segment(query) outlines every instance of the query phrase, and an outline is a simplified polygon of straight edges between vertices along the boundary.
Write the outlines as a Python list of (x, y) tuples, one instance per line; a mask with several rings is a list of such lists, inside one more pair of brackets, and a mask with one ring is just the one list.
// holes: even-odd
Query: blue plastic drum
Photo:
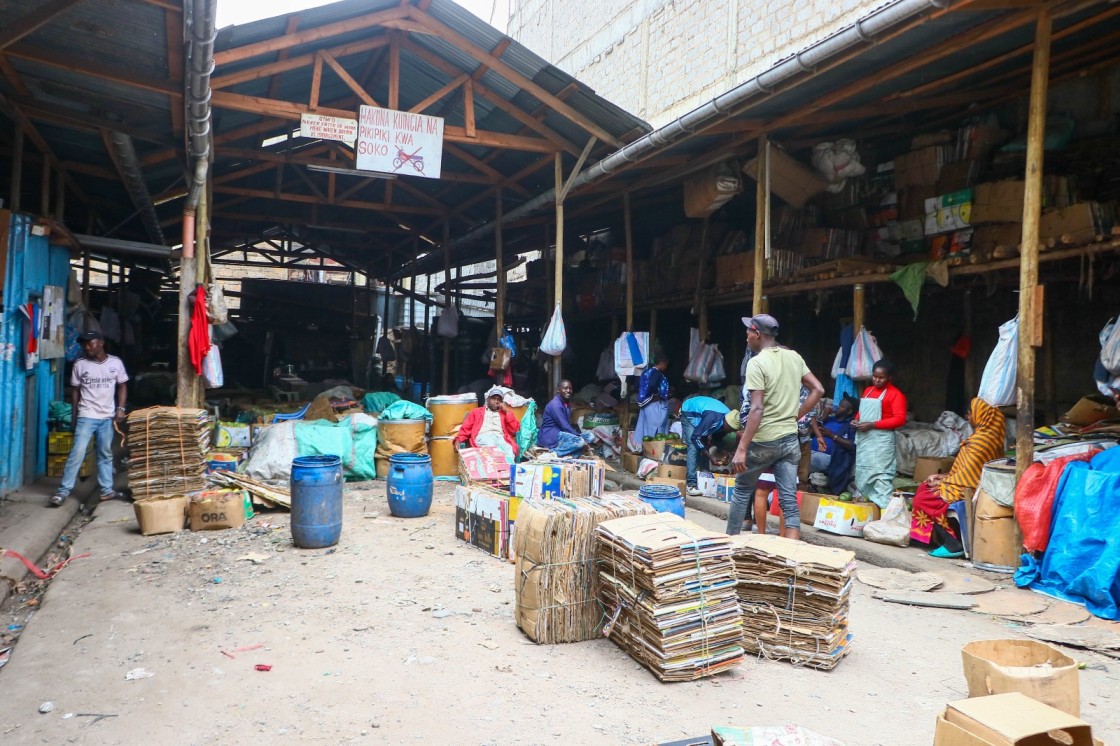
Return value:
[(685, 506), (684, 499), (679, 489), (670, 485), (657, 484), (653, 485), (645, 485), (641, 487), (638, 494), (639, 498), (646, 502), (658, 512), (672, 513), (681, 517), (685, 518)]
[(302, 548), (324, 548), (337, 544), (341, 536), (343, 504), (343, 474), (341, 457), (333, 455), (297, 457), (293, 460), (290, 484), (291, 490), (291, 531), (294, 544)]
[(434, 482), (430, 456), (426, 454), (402, 453), (390, 456), (389, 473), (387, 479), (387, 490), (388, 502), (391, 515), (404, 518), (413, 518), (426, 516), (431, 508)]

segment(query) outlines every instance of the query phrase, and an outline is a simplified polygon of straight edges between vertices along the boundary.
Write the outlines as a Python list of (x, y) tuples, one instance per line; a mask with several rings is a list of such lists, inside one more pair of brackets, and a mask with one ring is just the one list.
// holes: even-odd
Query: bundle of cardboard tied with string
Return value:
[(724, 671), (742, 662), (744, 651), (742, 645), (743, 622), (736, 593), (736, 580), (729, 536), (710, 531), (668, 512), (615, 519), (603, 523), (596, 529), (601, 601), (608, 619), (603, 632), (663, 681), (689, 681)]
[(603, 616), (594, 588), (597, 572), (595, 565), (595, 529), (604, 521), (625, 516), (654, 514), (654, 510), (646, 503), (634, 497), (606, 493), (596, 497), (542, 499), (525, 499), (519, 507), (514, 541), (517, 564), (515, 579), (516, 623), (528, 637), (538, 643), (559, 643), (591, 640), (598, 636), (602, 628)]
[(210, 444), (210, 423), (206, 410), (174, 407), (154, 407), (133, 412), (128, 415), (129, 483), (135, 500), (186, 494), (205, 488), (206, 455)]
[(849, 651), (852, 636), (847, 625), (855, 557), (851, 551), (816, 546), (772, 535), (744, 534), (732, 538), (734, 560), (738, 581), (738, 597), (743, 610), (744, 646), (747, 651), (771, 659), (782, 659), (820, 669), (833, 669)]

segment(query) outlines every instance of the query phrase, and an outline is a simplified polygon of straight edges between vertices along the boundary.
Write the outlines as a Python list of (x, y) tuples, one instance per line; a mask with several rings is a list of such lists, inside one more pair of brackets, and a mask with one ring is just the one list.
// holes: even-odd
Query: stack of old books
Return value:
[(796, 664), (831, 670), (848, 653), (852, 636), (847, 625), (855, 557), (851, 551), (815, 546), (772, 535), (743, 534), (732, 538), (734, 562), (738, 578), (738, 597), (743, 610), (744, 630), (744, 645), (747, 651), (767, 658), (790, 660)]
[(169, 407), (155, 407), (131, 412), (128, 417), (129, 483), (135, 500), (186, 494), (205, 488), (206, 455), (210, 444), (210, 427), (206, 410)]
[(608, 621), (603, 632), (663, 681), (687, 681), (721, 672), (743, 661), (742, 618), (736, 594), (736, 581), (729, 536), (714, 532), (669, 513), (620, 518), (603, 522), (596, 528), (601, 602)]
[(597, 572), (595, 564), (595, 529), (605, 521), (626, 516), (654, 514), (653, 508), (638, 498), (607, 493), (597, 497), (540, 499), (524, 499), (518, 510), (514, 543), (517, 565), (515, 578), (516, 622), (528, 637), (538, 643), (559, 643), (592, 640), (600, 634), (604, 619), (594, 588)]

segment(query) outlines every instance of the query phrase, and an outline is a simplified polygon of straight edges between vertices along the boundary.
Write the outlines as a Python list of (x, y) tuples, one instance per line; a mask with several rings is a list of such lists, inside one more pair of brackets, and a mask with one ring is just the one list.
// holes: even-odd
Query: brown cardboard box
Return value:
[(973, 640), (962, 648), (963, 671), (971, 697), (1018, 692), (1075, 717), (1080, 717), (1079, 664), (1056, 648), (1038, 641), (1018, 639)]
[(1063, 423), (1084, 427), (1101, 421), (1120, 418), (1120, 412), (1109, 398), (1098, 395), (1081, 398), (1067, 413), (1060, 418)]
[(973, 186), (976, 182), (981, 170), (981, 162), (974, 160), (966, 160), (943, 165), (936, 187), (939, 195), (966, 189)]
[(1022, 223), (1025, 182), (1014, 180), (978, 184), (974, 188), (974, 195), (970, 220), (973, 225), (987, 223)]
[[(799, 209), (803, 207), (809, 199), (825, 190), (829, 184), (814, 171), (783, 151), (775, 147), (769, 149), (770, 169), (770, 191), (791, 206)], [(742, 170), (753, 179), (758, 180), (758, 159), (754, 158), (745, 165)]]
[[(973, 249), (978, 251), (983, 250), (991, 250), (1001, 246), (1006, 247), (1017, 247), (1022, 241), (1022, 223), (990, 223), (975, 227), (973, 233)], [(973, 208), (975, 216), (975, 204)]]
[(687, 473), (687, 467), (680, 465), (674, 465), (663, 463), (658, 466), (657, 472), (657, 476), (661, 478), (673, 480), (678, 480), (682, 481), (686, 479)]
[(206, 491), (191, 498), (189, 506), (190, 526), (192, 531), (225, 529), (241, 527), (246, 521), (246, 494), (240, 491)]
[[(924, 221), (926, 210), (925, 206), (928, 199), (937, 197), (939, 193), (935, 185), (913, 185), (899, 191), (898, 213), (900, 221), (904, 221), (918, 219)], [(923, 233), (919, 231), (916, 237), (921, 238)]]
[(895, 170), (894, 183), (897, 189), (915, 186), (928, 185), (935, 185), (939, 178), (941, 169), (944, 163), (948, 162), (951, 148), (944, 145), (932, 145), (902, 155), (894, 159)]
[(948, 473), (956, 457), (944, 457), (920, 456), (916, 459), (913, 477), (915, 482), (922, 483), (932, 474), (941, 474)]
[(677, 479), (658, 476), (656, 477), (651, 477), (646, 480), (646, 484), (661, 484), (676, 487), (680, 492), (682, 496), (686, 495), (686, 484), (683, 478)]
[(975, 501), (975, 508), (974, 519), (988, 520), (993, 519), (1010, 518), (1014, 516), (1013, 508), (1004, 506), (996, 502), (985, 490), (981, 488), (976, 492)]
[(954, 139), (953, 133), (947, 130), (943, 130), (938, 132), (921, 134), (912, 138), (911, 145), (911, 150), (914, 151), (937, 145), (943, 145), (952, 143)]
[(934, 746), (1071, 746), (1094, 746), (1090, 726), (1078, 718), (1016, 692), (968, 699), (949, 703), (938, 719), (935, 731)]
[(716, 257), (716, 283), (718, 288), (730, 288), (736, 285), (753, 283), (754, 275), (754, 251), (750, 251), (734, 254), (724, 255)]
[(622, 465), (625, 471), (634, 474), (636, 474), (638, 470), (638, 466), (643, 455), (630, 452), (628, 449), (624, 448), (621, 459)]
[(1064, 208), (1056, 208), (1045, 210), (1042, 215), (1040, 223), (1039, 235), (1042, 240), (1054, 239), (1058, 240), (1064, 237), (1068, 237), (1074, 242), (1085, 242), (1092, 241), (1098, 233), (1098, 227), (1096, 217), (1097, 211), (1095, 203), (1083, 202)]
[(143, 536), (181, 531), (185, 528), (187, 513), (187, 496), (171, 496), (173, 497), (142, 500), (134, 502), (134, 509), (140, 532)]

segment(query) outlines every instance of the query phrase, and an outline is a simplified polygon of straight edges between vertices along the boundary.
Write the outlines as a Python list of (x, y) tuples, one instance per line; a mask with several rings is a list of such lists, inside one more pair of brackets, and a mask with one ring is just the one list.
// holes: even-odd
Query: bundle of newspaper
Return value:
[(834, 668), (849, 650), (852, 637), (848, 628), (848, 617), (855, 557), (851, 551), (816, 546), (772, 535), (743, 534), (732, 538), (735, 568), (738, 578), (738, 597), (743, 610), (744, 644), (747, 651), (772, 659), (787, 659), (797, 664), (823, 669)]
[(604, 521), (626, 516), (655, 514), (653, 508), (635, 497), (606, 493), (598, 497), (539, 499), (524, 499), (518, 510), (514, 543), (517, 566), (515, 578), (516, 623), (528, 637), (538, 643), (559, 643), (591, 640), (599, 635), (603, 624), (603, 615), (594, 590), (597, 571), (595, 565), (595, 529)]
[(596, 529), (601, 601), (608, 619), (603, 632), (663, 681), (688, 681), (721, 672), (743, 661), (742, 618), (736, 594), (736, 581), (729, 536), (705, 529), (668, 512), (615, 519), (603, 523)]
[(206, 454), (210, 444), (210, 424), (206, 410), (171, 407), (154, 407), (135, 411), (128, 415), (129, 485), (135, 499), (181, 495), (205, 489)]

